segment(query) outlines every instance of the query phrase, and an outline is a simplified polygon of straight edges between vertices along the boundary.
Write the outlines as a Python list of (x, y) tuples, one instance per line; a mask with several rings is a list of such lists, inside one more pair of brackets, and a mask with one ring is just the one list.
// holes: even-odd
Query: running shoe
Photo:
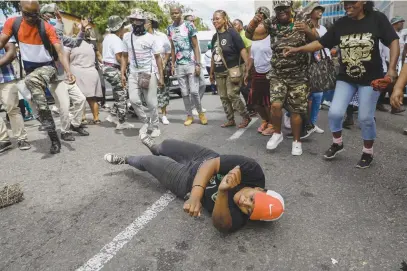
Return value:
[(141, 142), (147, 147), (150, 149), (152, 149), (150, 148), (154, 145), (154, 141), (149, 135), (145, 134), (142, 134), (144, 135), (140, 135)]
[(324, 157), (326, 159), (334, 159), (338, 153), (340, 153), (344, 150), (344, 146), (343, 144), (339, 145), (340, 144), (333, 143), (329, 149), (325, 152)]
[(365, 153), (363, 153), (360, 160), (357, 164), (356, 167), (362, 169), (369, 168), (373, 160), (373, 155)]
[(283, 141), (283, 134), (279, 133), (281, 134), (274, 133), (272, 137), (269, 140), (266, 146), (267, 149), (269, 150), (273, 150), (277, 148), (279, 144)]
[(302, 155), (303, 151), (302, 150), (302, 146), (301, 142), (295, 141), (292, 144), (292, 155), (294, 156), (298, 156)]
[(117, 155), (115, 154), (109, 153), (104, 155), (104, 160), (109, 163), (111, 164), (118, 165), (127, 164), (127, 162), (126, 157)]

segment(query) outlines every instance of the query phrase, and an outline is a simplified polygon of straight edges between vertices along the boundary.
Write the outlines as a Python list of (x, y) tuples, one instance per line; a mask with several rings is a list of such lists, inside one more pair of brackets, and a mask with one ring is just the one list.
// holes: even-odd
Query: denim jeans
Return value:
[(195, 64), (189, 64), (187, 65), (177, 65), (176, 70), (176, 76), (178, 80), (181, 91), (181, 95), (182, 95), (186, 112), (190, 116), (192, 116), (192, 110), (194, 106), (200, 114), (202, 111), (201, 104), (201, 100), (199, 90), (199, 77), (195, 75)]
[(328, 116), (329, 118), (329, 124), (331, 132), (338, 132), (342, 130), (342, 123), (346, 110), (354, 95), (358, 90), (359, 104), (358, 118), (362, 133), (363, 140), (374, 140), (376, 137), (376, 124), (374, 118), (377, 100), (380, 92), (376, 91), (375, 92), (371, 86), (364, 86), (356, 84), (344, 82), (345, 81), (337, 81), (335, 92), (329, 112)]
[(325, 91), (323, 94), (322, 102), (323, 101), (325, 101), (332, 102), (332, 101), (334, 94), (334, 90), (327, 90), (329, 91)]
[(310, 122), (315, 125), (318, 117), (318, 113), (319, 113), (322, 100), (324, 93), (322, 92), (314, 92), (309, 94), (309, 101), (313, 102), (312, 103), (310, 115)]

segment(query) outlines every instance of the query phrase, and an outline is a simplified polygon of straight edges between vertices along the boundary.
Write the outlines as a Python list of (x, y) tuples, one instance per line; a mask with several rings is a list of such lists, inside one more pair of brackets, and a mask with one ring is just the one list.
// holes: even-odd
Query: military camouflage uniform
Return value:
[(105, 79), (109, 82), (112, 87), (112, 91), (115, 102), (111, 110), (112, 113), (117, 115), (119, 119), (120, 123), (125, 122), (127, 109), (127, 89), (122, 86), (121, 78), (121, 74), (120, 70), (114, 67), (109, 66), (105, 65), (103, 68), (103, 75)]
[[(299, 53), (292, 56), (285, 57), (283, 53), (284, 48), (289, 47), (299, 47), (308, 43), (305, 33), (294, 30), (294, 22), (289, 24), (283, 25), (278, 24), (275, 18), (271, 18), (264, 21), (264, 25), (268, 31), (271, 37), (271, 48), (273, 51), (271, 62), (272, 68), (268, 76), (270, 80), (270, 97), (271, 103), (276, 102), (283, 103), (285, 108), (290, 112), (295, 113), (302, 114), (306, 113), (309, 90), (308, 79), (306, 73), (309, 61), (309, 54), (305, 53)], [(297, 22), (305, 22), (313, 29), (311, 21), (305, 19), (305, 16), (301, 13), (296, 13), (294, 21)]]

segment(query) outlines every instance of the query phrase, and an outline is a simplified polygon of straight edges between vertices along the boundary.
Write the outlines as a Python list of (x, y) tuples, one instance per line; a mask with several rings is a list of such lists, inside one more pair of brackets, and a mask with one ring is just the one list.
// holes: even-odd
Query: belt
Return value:
[(122, 68), (119, 66), (121, 65), (106, 62), (104, 62), (102, 63), (106, 66), (108, 66), (118, 69)]

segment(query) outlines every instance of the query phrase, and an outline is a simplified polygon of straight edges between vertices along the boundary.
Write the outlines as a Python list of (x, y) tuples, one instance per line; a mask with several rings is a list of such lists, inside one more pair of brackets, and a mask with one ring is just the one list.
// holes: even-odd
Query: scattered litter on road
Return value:
[(23, 194), (23, 192), (20, 185), (18, 184), (8, 185), (6, 184), (0, 191), (0, 208), (6, 207), (13, 204), (17, 203), (23, 200), (24, 199)]
[(335, 265), (339, 262), (333, 258), (331, 258), (332, 264)]

